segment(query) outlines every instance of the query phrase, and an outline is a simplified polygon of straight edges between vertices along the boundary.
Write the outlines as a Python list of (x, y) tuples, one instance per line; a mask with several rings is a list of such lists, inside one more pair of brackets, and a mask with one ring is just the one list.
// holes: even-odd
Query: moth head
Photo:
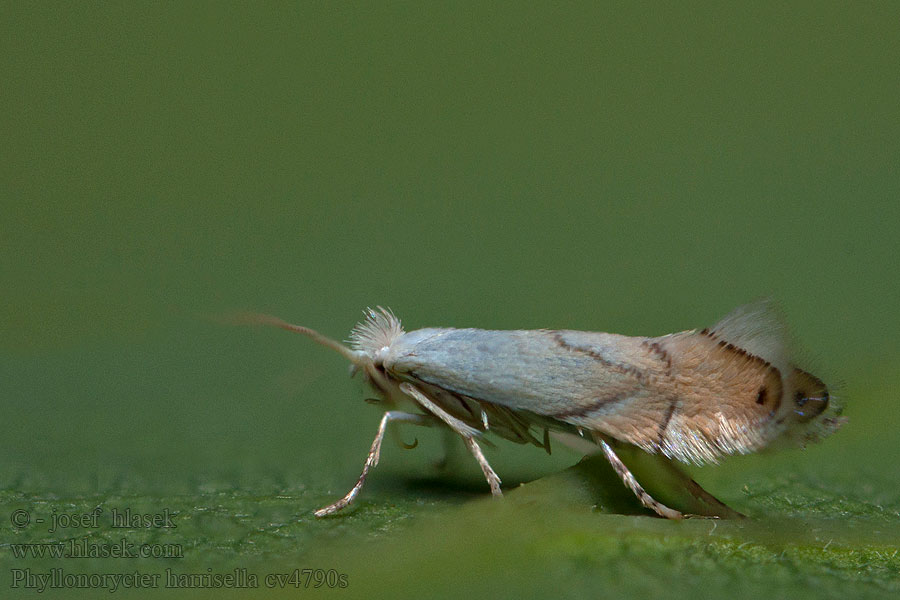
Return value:
[(365, 311), (366, 318), (355, 326), (351, 332), (349, 342), (354, 351), (363, 353), (372, 362), (380, 363), (386, 351), (397, 338), (404, 334), (400, 320), (389, 310), (379, 306), (376, 310), (370, 308)]

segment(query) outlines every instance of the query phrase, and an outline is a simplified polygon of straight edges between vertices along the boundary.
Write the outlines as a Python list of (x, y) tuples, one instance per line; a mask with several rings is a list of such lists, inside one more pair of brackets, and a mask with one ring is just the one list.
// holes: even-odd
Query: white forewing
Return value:
[[(420, 380), (458, 394), (520, 410), (526, 410), (542, 415), (552, 416), (594, 405), (598, 397), (614, 389), (636, 389), (634, 378), (620, 370), (607, 368), (591, 353), (563, 346), (558, 338), (568, 332), (532, 331), (495, 331), (472, 329), (427, 329), (412, 332), (396, 339), (385, 359), (383, 367), (399, 377)], [(609, 345), (610, 334), (597, 333), (591, 334), (579, 333), (578, 336), (592, 336), (596, 347), (601, 349)]]

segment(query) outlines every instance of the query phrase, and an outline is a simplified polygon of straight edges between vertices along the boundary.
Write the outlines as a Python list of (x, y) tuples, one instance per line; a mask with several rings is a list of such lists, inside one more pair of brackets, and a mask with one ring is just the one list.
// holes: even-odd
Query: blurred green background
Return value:
[[(898, 459), (900, 147), (900, 10), (895, 3), (578, 3), (39, 3), (3, 2), (0, 23), (0, 202), (0, 586), (11, 586), (13, 570), (90, 572), (324, 568), (347, 574), (343, 596), (490, 593), (496, 596), (594, 597), (619, 593), (653, 595), (890, 596), (900, 592), (900, 463)], [(338, 356), (282, 331), (224, 326), (206, 318), (235, 310), (264, 311), (344, 339), (366, 306), (389, 305), (408, 326), (587, 329), (650, 335), (709, 325), (739, 304), (767, 294), (780, 301), (801, 344), (803, 361), (835, 386), (851, 422), (835, 436), (809, 450), (740, 458), (693, 473), (709, 490), (755, 519), (747, 524), (655, 520), (623, 498), (624, 516), (593, 509), (577, 472), (559, 473), (580, 458), (561, 449), (551, 455), (501, 442), (486, 452), (509, 490), (507, 503), (490, 503), (478, 468), (462, 455), (448, 474), (430, 467), (442, 448), (438, 432), (401, 430), (422, 443), (410, 453), (390, 443), (353, 513), (316, 522), (309, 511), (340, 497), (356, 479), (379, 420), (379, 410), (362, 402), (368, 393)], [(35, 526), (12, 528), (8, 513), (86, 512), (97, 506), (178, 512), (179, 529), (129, 532), (129, 537), (183, 543), (186, 557), (175, 560), (20, 559), (12, 555), (12, 543), (120, 539), (109, 527), (52, 534)], [(241, 599), (269, 592), (234, 591)]]

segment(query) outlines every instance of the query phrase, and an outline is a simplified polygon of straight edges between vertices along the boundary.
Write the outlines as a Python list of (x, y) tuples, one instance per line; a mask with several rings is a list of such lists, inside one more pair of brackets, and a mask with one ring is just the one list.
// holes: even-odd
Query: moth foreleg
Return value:
[(682, 519), (685, 515), (678, 511), (667, 507), (650, 496), (637, 481), (635, 477), (615, 453), (605, 440), (599, 438), (598, 442), (605, 456), (624, 483), (637, 497), (642, 505), (652, 510), (661, 516), (671, 519)]
[(500, 487), (501, 481), (499, 477), (489, 464), (475, 438), (479, 431), (444, 411), (425, 394), (409, 383), (402, 383), (399, 387), (405, 393), (413, 398), (424, 408), (430, 412), (463, 438), (465, 444), (475, 458), (481, 468), (494, 496), (501, 496), (502, 492)]
[(343, 498), (332, 504), (315, 511), (315, 517), (323, 517), (334, 513), (348, 506), (360, 492), (370, 469), (377, 465), (379, 461), (381, 446), (388, 424), (392, 422), (403, 422), (426, 426), (433, 424), (433, 419), (426, 415), (415, 414), (398, 411), (389, 411), (383, 415), (375, 438), (369, 452), (361, 474), (356, 484)]

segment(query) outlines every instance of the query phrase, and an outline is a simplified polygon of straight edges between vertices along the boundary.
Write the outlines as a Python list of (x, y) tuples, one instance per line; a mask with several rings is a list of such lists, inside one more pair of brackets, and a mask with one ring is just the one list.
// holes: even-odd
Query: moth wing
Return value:
[(435, 329), (412, 331), (393, 341), (383, 366), (398, 378), (425, 382), (452, 394), (518, 411), (526, 420), (533, 414), (535, 426), (544, 426), (548, 419), (560, 428), (593, 430), (657, 453), (688, 462), (715, 462), (721, 455), (755, 451), (769, 444), (789, 426), (793, 407), (784, 399), (789, 393), (791, 367), (785, 324), (772, 301), (764, 300), (737, 308), (710, 329), (683, 332), (655, 338), (629, 337), (614, 334), (570, 331), (489, 331), (473, 329)]
[(628, 358), (640, 347), (640, 339), (602, 333), (542, 330), (520, 331), (496, 331), (472, 329), (424, 329), (407, 333), (393, 343), (383, 363), (386, 369), (401, 379), (418, 380), (470, 398), (558, 419), (597, 407), (598, 403), (617, 401), (641, 393), (643, 386), (639, 376), (645, 366)]
[(783, 314), (773, 300), (765, 298), (736, 308), (708, 330), (718, 339), (741, 349), (750, 355), (756, 356), (775, 366), (782, 372), (786, 372), (792, 351), (789, 333)]
[[(682, 461), (700, 463), (717, 461), (722, 455), (752, 452), (766, 446), (783, 432), (792, 407), (785, 400), (787, 390), (784, 375), (790, 367), (786, 328), (779, 312), (771, 301), (765, 300), (737, 308), (712, 327), (701, 331), (689, 331), (653, 339), (651, 345), (669, 358), (671, 366), (668, 376), (655, 382), (655, 405), (642, 412), (640, 407), (618, 414), (606, 415), (594, 425), (617, 438)], [(667, 403), (664, 408), (659, 406), (660, 399)]]

